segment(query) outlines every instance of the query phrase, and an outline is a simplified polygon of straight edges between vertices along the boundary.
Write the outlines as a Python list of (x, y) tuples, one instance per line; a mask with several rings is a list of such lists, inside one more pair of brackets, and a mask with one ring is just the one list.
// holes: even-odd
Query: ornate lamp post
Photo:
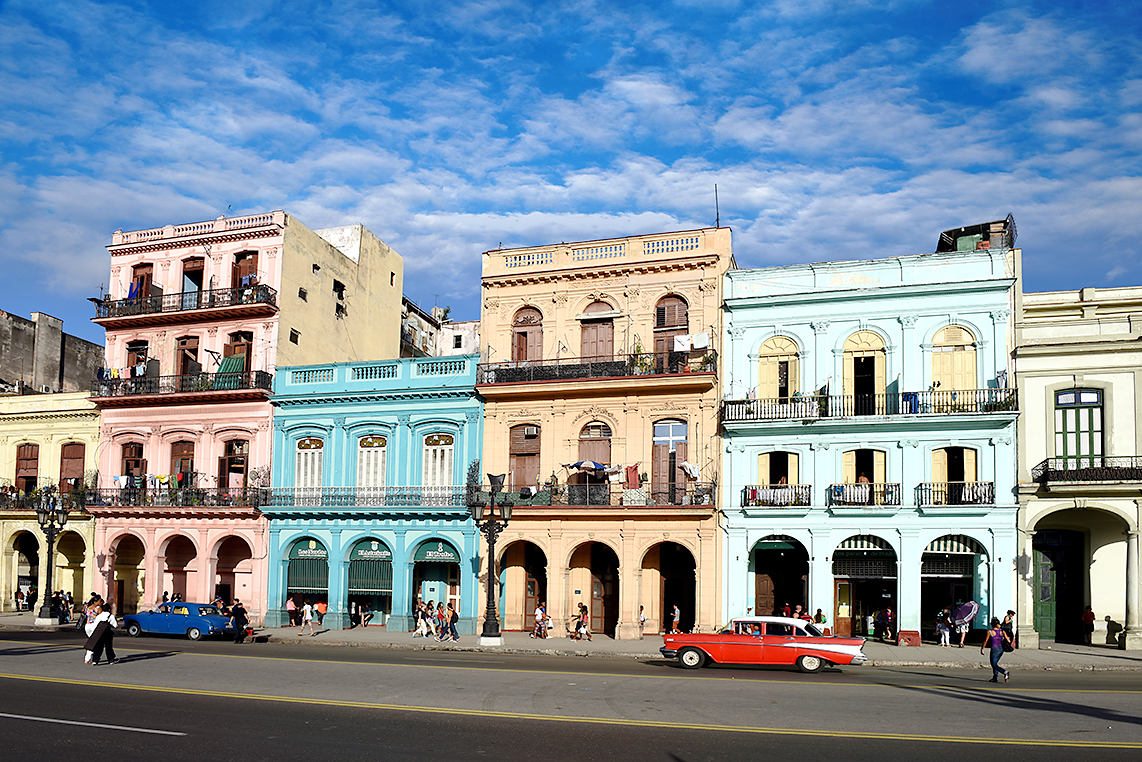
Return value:
[(52, 575), (54, 564), (54, 546), (56, 538), (66, 524), (69, 510), (75, 504), (71, 495), (61, 495), (51, 488), (45, 488), (35, 509), (38, 521), (47, 539), (46, 572), (45, 589), (42, 593), (42, 605), (35, 622), (38, 625), (47, 625), (58, 624), (59, 616), (51, 601), (51, 597), (54, 591)]
[(512, 509), (511, 499), (505, 496), (499, 503), (500, 515), (503, 521), (496, 521), (495, 514), (497, 503), (496, 498), (503, 488), (505, 475), (488, 475), (490, 489), (488, 493), (488, 504), (485, 506), (483, 493), (475, 493), (469, 507), (476, 527), (486, 536), (488, 548), (487, 555), (488, 563), (485, 619), (480, 639), (480, 645), (503, 645), (503, 640), (496, 610), (495, 589), (495, 540), (510, 521)]

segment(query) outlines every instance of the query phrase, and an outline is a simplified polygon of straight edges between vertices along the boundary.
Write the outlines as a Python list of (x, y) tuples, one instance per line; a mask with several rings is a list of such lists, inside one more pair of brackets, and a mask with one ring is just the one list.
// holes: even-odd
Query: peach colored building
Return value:
[(259, 510), (269, 483), (272, 444), (270, 395), (276, 366), (358, 358), (395, 357), (398, 353), (404, 263), (398, 254), (358, 224), (314, 232), (286, 213), (278, 212), (113, 234), (109, 292), (96, 302), (96, 322), (107, 330), (106, 364), (92, 384), (93, 400), (100, 410), (99, 489), (89, 492), (88, 508), (96, 517), (97, 588), (126, 613), (151, 605), (165, 593), (199, 601), (241, 598), (256, 622), (264, 615), (268, 521)]
[[(624, 639), (640, 637), (640, 609), (650, 633), (669, 625), (675, 605), (680, 610), (679, 628), (709, 629), (718, 626), (722, 561), (715, 481), (719, 472), (718, 382), (723, 274), (733, 265), (730, 229), (709, 229), (484, 252), (480, 336), (483, 359), (476, 385), (485, 400), (484, 473), (506, 474), (515, 512), (499, 541), (500, 610), (504, 629), (532, 629), (537, 604), (544, 601), (560, 635), (583, 603), (589, 610), (593, 631)], [(608, 470), (570, 465), (593, 460)]]

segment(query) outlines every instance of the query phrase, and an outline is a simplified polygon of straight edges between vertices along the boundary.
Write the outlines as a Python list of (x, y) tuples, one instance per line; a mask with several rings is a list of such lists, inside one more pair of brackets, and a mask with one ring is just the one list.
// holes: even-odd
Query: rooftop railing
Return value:
[(760, 399), (726, 400), (722, 402), (722, 419), (724, 423), (770, 420), (789, 420), (834, 417), (1012, 412), (1017, 411), (1017, 389), (992, 388), (975, 390), (910, 392), (877, 394), (831, 395), (808, 395)]
[(1142, 481), (1142, 456), (1066, 456), (1046, 459), (1033, 468), (1031, 474), (1032, 480), (1043, 484), (1053, 482), (1073, 482)]
[(173, 376), (160, 376), (94, 380), (91, 386), (93, 397), (111, 397), (141, 395), (173, 395), (193, 393), (246, 390), (272, 390), (272, 375), (264, 371), (244, 371), (242, 372), (202, 373)]
[(192, 291), (109, 301), (95, 301), (96, 319), (125, 317), (148, 314), (168, 313), (259, 304), (277, 308), (277, 291), (268, 285), (260, 284), (246, 287)]
[(572, 357), (556, 359), (479, 364), (477, 371), (477, 384), (526, 383), (540, 381), (573, 380), (619, 377), (676, 375), (686, 373), (715, 372), (717, 367), (717, 353), (709, 349), (687, 351), (631, 354), (596, 357)]

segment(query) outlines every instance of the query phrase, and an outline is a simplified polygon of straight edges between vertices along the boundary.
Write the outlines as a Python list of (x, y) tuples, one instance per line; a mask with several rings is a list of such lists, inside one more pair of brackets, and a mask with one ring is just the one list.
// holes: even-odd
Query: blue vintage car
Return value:
[(223, 634), (234, 635), (234, 628), (229, 625), (229, 617), (222, 615), (216, 606), (209, 604), (188, 603), (179, 601), (160, 605), (154, 610), (124, 616), (124, 625), (129, 636), (137, 637), (145, 633), (150, 634), (184, 635), (192, 640), (199, 640), (210, 635)]

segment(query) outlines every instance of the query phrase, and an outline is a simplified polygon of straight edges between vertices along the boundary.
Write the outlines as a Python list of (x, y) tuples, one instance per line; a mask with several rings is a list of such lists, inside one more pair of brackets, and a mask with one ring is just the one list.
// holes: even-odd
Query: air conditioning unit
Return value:
[(528, 426), (524, 428), (524, 438), (535, 438), (539, 436), (539, 428), (534, 426)]

